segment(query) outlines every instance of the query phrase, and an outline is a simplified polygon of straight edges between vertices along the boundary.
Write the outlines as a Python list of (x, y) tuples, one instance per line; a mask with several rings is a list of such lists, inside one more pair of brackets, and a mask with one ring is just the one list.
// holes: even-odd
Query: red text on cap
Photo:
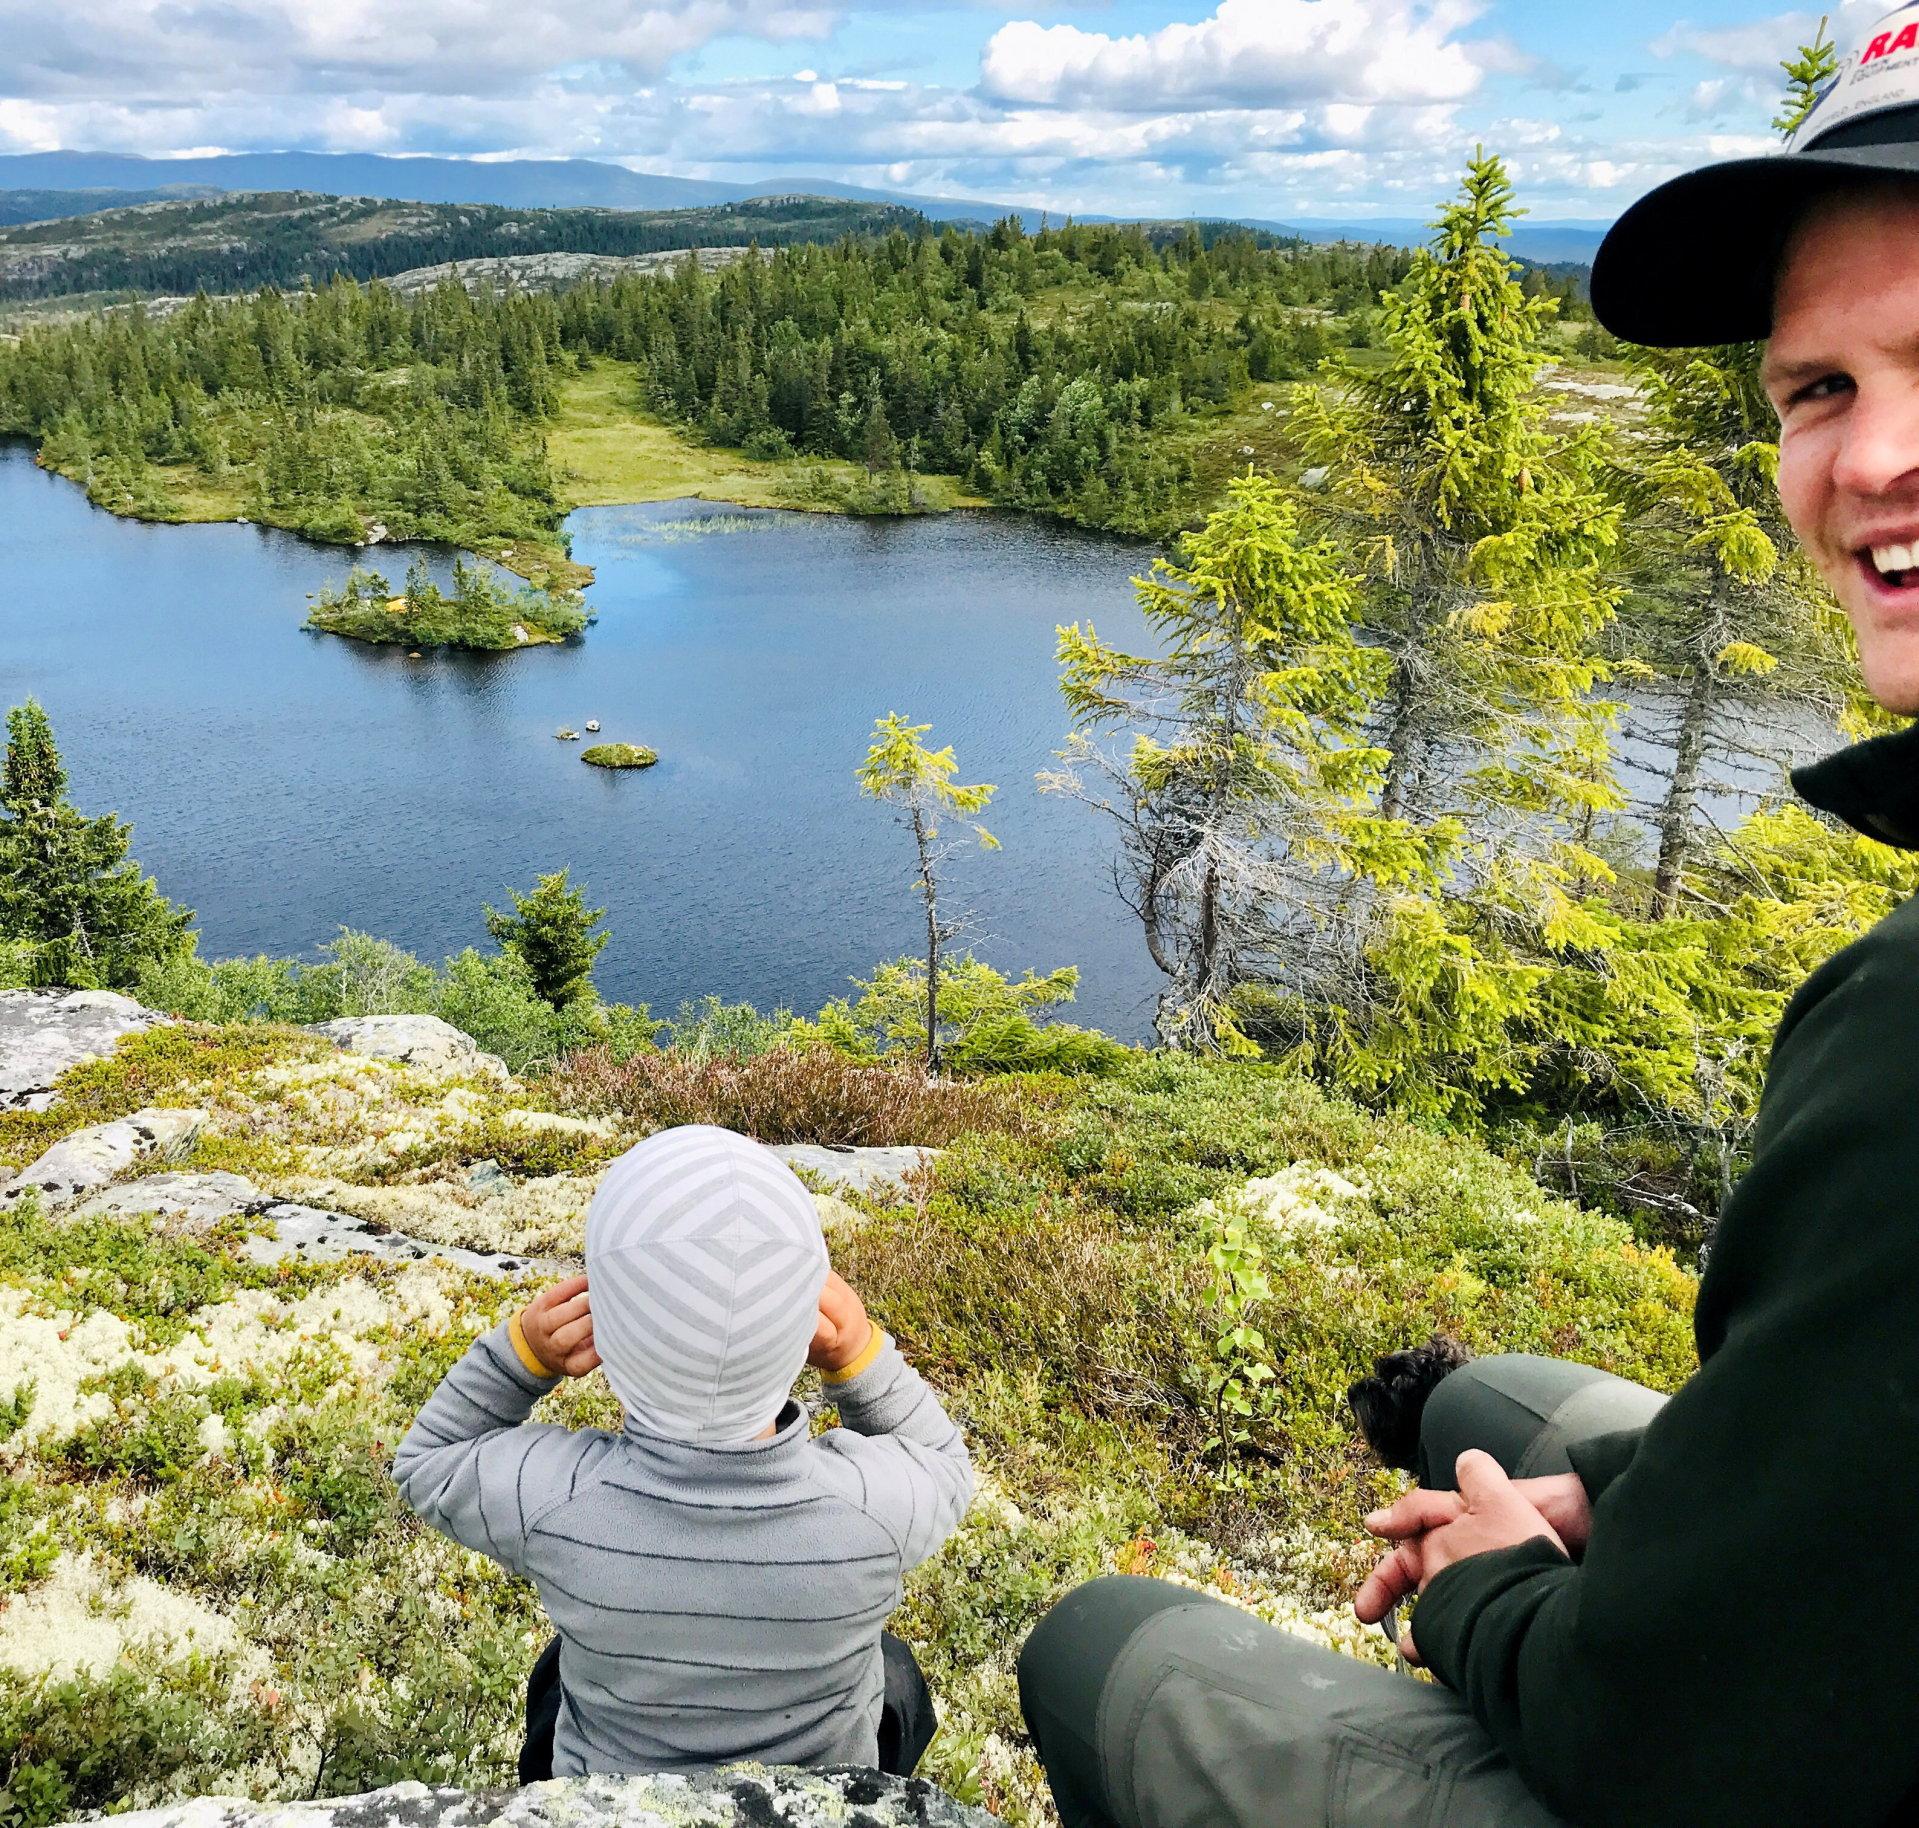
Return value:
[(1863, 65), (1897, 53), (1919, 47), (1919, 23), (1907, 25), (1897, 33), (1882, 33), (1872, 39), (1861, 55), (1860, 61)]

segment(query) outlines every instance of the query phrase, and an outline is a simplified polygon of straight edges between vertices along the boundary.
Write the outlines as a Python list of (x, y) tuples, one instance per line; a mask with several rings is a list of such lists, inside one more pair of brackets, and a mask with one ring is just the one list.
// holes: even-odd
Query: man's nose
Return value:
[(1844, 433), (1833, 467), (1833, 480), (1840, 489), (1863, 496), (1883, 495), (1903, 485), (1919, 488), (1919, 380), (1905, 380), (1899, 386), (1861, 389), (1845, 419)]

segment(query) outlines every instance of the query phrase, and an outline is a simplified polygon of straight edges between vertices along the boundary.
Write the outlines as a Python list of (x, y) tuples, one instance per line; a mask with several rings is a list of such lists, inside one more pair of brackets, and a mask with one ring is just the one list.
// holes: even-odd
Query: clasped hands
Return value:
[[(1354, 1612), (1364, 1624), (1378, 1623), (1411, 1592), (1422, 1592), (1442, 1569), (1469, 1557), (1543, 1536), (1574, 1559), (1583, 1553), (1591, 1527), (1591, 1510), (1583, 1484), (1572, 1473), (1513, 1481), (1489, 1454), (1472, 1449), (1460, 1456), (1456, 1466), (1457, 1492), (1418, 1488), (1363, 1519), (1368, 1532), (1395, 1545), (1361, 1586), (1354, 1600)], [(1410, 1663), (1420, 1661), (1410, 1630), (1401, 1629), (1398, 1649)]]
[[(582, 1378), (602, 1363), (595, 1345), (588, 1278), (582, 1273), (563, 1280), (539, 1293), (519, 1314), (521, 1332), (533, 1354), (557, 1375)], [(836, 1272), (829, 1269), (819, 1300), (819, 1315), (806, 1362), (824, 1371), (839, 1371), (859, 1358), (872, 1337), (872, 1326), (859, 1296)]]

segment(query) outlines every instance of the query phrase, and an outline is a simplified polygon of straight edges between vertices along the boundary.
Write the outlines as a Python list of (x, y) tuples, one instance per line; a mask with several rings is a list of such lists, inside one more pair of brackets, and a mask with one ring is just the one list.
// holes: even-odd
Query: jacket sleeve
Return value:
[(843, 1429), (823, 1436), (821, 1447), (840, 1456), (854, 1470), (864, 1509), (884, 1526), (900, 1548), (903, 1569), (913, 1567), (933, 1556), (962, 1519), (973, 1495), (974, 1475), (966, 1443), (931, 1388), (904, 1358), (890, 1337), (884, 1337), (877, 1356), (848, 1381), (828, 1385), (827, 1393), (839, 1406)]
[(1567, 1451), (1573, 1470), (1585, 1490), (1589, 1504), (1596, 1504), (1613, 1482), (1627, 1469), (1637, 1452), (1645, 1431), (1643, 1427), (1635, 1427), (1589, 1438), (1569, 1445)]
[(1576, 1568), (1542, 1542), (1482, 1555), (1443, 1570), (1420, 1601), (1412, 1627), (1424, 1659), (1466, 1699), (1539, 1797), (1585, 1828), (1674, 1821), (1701, 1828), (1766, 1821), (1884, 1823), (1919, 1776), (1910, 1728), (1912, 1644), (1919, 1639), (1919, 1594), (1898, 1543), (1919, 1506), (1919, 1381), (1913, 1354), (1919, 1295), (1919, 925), (1898, 915), (1815, 974), (1789, 1010), (1774, 1052), (1752, 1167), (1729, 1201), (1698, 1306), (1702, 1369), (1650, 1423), (1598, 1497), (1588, 1552)]
[(605, 1435), (548, 1425), (530, 1426), (526, 1420), (536, 1403), (562, 1380), (534, 1373), (517, 1353), (506, 1323), (478, 1338), (431, 1395), (395, 1454), (392, 1473), (404, 1499), (428, 1524), (523, 1575), (528, 1528), (556, 1499), (563, 1499), (607, 1442)]

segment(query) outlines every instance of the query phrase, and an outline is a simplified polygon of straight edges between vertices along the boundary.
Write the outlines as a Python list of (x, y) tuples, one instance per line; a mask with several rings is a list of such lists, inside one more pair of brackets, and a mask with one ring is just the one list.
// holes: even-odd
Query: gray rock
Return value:
[(227, 1218), (260, 1210), (270, 1199), (257, 1186), (239, 1175), (224, 1171), (162, 1173), (104, 1190), (85, 1201), (72, 1217), (156, 1215), (176, 1222), (187, 1233), (203, 1232)]
[(252, 1261), (270, 1263), (287, 1260), (334, 1261), (357, 1254), (411, 1262), (437, 1258), (483, 1275), (558, 1277), (571, 1269), (558, 1261), (475, 1251), (418, 1239), (366, 1219), (275, 1198), (239, 1175), (217, 1172), (161, 1174), (109, 1189), (80, 1206), (72, 1216), (110, 1215), (124, 1217), (148, 1214), (164, 1217), (188, 1233), (205, 1232), (225, 1219), (244, 1217), (266, 1221), (272, 1231), (246, 1239), (241, 1253)]
[(110, 1054), (122, 1036), (169, 1022), (172, 1018), (145, 1008), (131, 998), (113, 992), (52, 989), (25, 989), (0, 992), (0, 1109), (46, 1110), (54, 1102), (53, 1081), (70, 1066)]
[(830, 1145), (788, 1145), (774, 1148), (772, 1152), (794, 1169), (802, 1170), (832, 1187), (859, 1193), (903, 1194), (906, 1177), (941, 1156), (938, 1149), (913, 1146), (885, 1147), (857, 1147)]
[(82, 1129), (52, 1146), (18, 1175), (0, 1194), (0, 1206), (13, 1204), (33, 1191), (47, 1210), (56, 1210), (106, 1185), (145, 1158), (166, 1159), (186, 1151), (206, 1121), (206, 1112), (195, 1109), (147, 1108), (122, 1119)]
[(382, 1227), (379, 1222), (288, 1202), (268, 1202), (258, 1214), (273, 1225), (273, 1235), (249, 1239), (243, 1253), (253, 1261), (270, 1263), (288, 1260), (335, 1261), (355, 1254), (405, 1261), (439, 1259), (479, 1274), (502, 1277), (555, 1277), (568, 1272), (569, 1266), (546, 1260), (472, 1251), (461, 1247), (430, 1242)]
[(472, 1792), (408, 1782), (360, 1795), (314, 1802), (256, 1803), (238, 1798), (206, 1797), (116, 1817), (119, 1828), (830, 1828), (992, 1828), (997, 1818), (959, 1803), (929, 1784), (862, 1769), (811, 1770), (738, 1764), (654, 1775), (563, 1778), (511, 1790)]
[(469, 1189), (485, 1196), (495, 1196), (509, 1190), (511, 1182), (496, 1160), (485, 1158), (472, 1164), (467, 1173), (466, 1184)]
[(489, 1073), (502, 1078), (509, 1076), (504, 1063), (480, 1050), (474, 1039), (438, 1017), (426, 1015), (379, 1015), (341, 1018), (312, 1026), (311, 1031), (328, 1039), (344, 1050), (375, 1058), (388, 1059), (433, 1071)]

